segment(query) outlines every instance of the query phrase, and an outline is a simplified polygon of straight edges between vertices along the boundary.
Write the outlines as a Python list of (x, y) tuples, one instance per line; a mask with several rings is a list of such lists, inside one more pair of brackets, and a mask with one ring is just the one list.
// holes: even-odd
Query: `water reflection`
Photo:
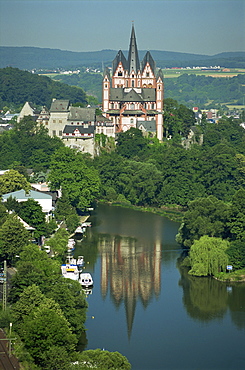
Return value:
[(183, 289), (183, 303), (189, 316), (204, 322), (208, 322), (215, 319), (222, 319), (227, 311), (230, 310), (232, 320), (239, 329), (245, 328), (245, 284), (235, 284), (229, 285), (223, 282), (218, 281), (210, 277), (195, 277), (188, 274), (188, 270), (185, 268), (180, 268), (181, 279), (180, 279), (179, 284)]
[(108, 235), (99, 235), (98, 247), (101, 257), (101, 292), (104, 299), (109, 292), (116, 306), (124, 302), (126, 313), (128, 334), (130, 337), (132, 330), (137, 300), (140, 299), (144, 307), (146, 308), (153, 295), (157, 297), (160, 293), (161, 261), (161, 244), (156, 242), (150, 249), (142, 246), (137, 246), (136, 239), (128, 237), (124, 237)]

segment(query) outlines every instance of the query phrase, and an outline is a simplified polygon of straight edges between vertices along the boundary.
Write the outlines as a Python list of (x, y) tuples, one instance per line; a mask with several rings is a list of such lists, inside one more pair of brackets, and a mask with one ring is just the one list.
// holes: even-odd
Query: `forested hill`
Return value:
[[(0, 69), (9, 66), (25, 69), (58, 68), (68, 68), (86, 66), (101, 66), (103, 62), (105, 65), (110, 65), (117, 54), (117, 50), (106, 50), (86, 52), (75, 52), (56, 49), (29, 47), (0, 47)], [(203, 65), (219, 65), (232, 68), (244, 67), (245, 61), (245, 52), (236, 52), (222, 53), (212, 56), (206, 55), (185, 53), (155, 50), (151, 50), (151, 54), (156, 61), (158, 66), (162, 68), (175, 66), (179, 67)], [(140, 50), (139, 54), (141, 60), (145, 56), (146, 50)], [(124, 51), (126, 57), (128, 51)]]
[(16, 108), (17, 107), (22, 107), (25, 102), (29, 101), (38, 106), (44, 106), (50, 107), (53, 98), (62, 99), (69, 99), (71, 103), (87, 103), (87, 96), (83, 89), (79, 87), (69, 86), (60, 82), (51, 80), (50, 78), (33, 74), (29, 72), (20, 70), (16, 68), (8, 67), (0, 70), (0, 110), (5, 106)]

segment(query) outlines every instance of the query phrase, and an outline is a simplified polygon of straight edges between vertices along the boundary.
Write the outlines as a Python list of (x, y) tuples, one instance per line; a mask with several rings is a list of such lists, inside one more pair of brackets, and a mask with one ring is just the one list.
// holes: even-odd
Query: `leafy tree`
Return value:
[(227, 253), (229, 258), (229, 262), (233, 267), (235, 269), (240, 269), (245, 268), (245, 239), (240, 239), (242, 240), (236, 240), (231, 242), (228, 249), (227, 248)]
[(23, 202), (22, 201), (18, 210), (18, 215), (31, 226), (35, 228), (34, 235), (37, 238), (46, 235), (47, 228), (46, 225), (45, 218), (45, 214), (43, 213), (41, 205), (36, 201), (33, 199), (28, 199), (27, 201)]
[(145, 157), (148, 145), (148, 140), (143, 136), (142, 131), (136, 128), (131, 128), (125, 132), (123, 132), (118, 135), (117, 144), (117, 153), (122, 156), (128, 158), (132, 158), (136, 156), (140, 158), (143, 154)]
[(70, 204), (68, 197), (65, 191), (63, 191), (61, 196), (58, 200), (56, 205), (55, 214), (56, 219), (60, 220), (64, 220), (69, 231), (70, 232), (74, 232), (80, 222), (80, 219), (77, 213), (75, 208)]
[(124, 369), (125, 370), (130, 370), (131, 366), (126, 357), (118, 352), (111, 352), (104, 350), (97, 349), (95, 350), (87, 350), (78, 355), (78, 365), (73, 366), (72, 369), (82, 369), (97, 368), (105, 370), (109, 369), (114, 370)]
[(189, 255), (191, 267), (189, 274), (199, 276), (205, 276), (214, 275), (221, 271), (226, 271), (226, 267), (228, 262), (228, 257), (226, 251), (229, 245), (229, 242), (220, 238), (210, 237), (206, 235), (200, 238), (199, 240), (195, 240), (193, 244), (190, 249)]
[(236, 192), (232, 199), (232, 205), (231, 205), (229, 217), (228, 224), (230, 231), (232, 240), (240, 240), (245, 239), (245, 189), (241, 189)]
[(84, 324), (86, 320), (86, 314), (88, 305), (86, 299), (79, 282), (68, 279), (60, 279), (59, 284), (52, 285), (47, 293), (47, 297), (51, 298), (57, 303), (58, 303), (64, 315), (70, 324), (73, 332), (80, 336), (85, 330)]
[(23, 189), (28, 192), (31, 188), (31, 187), (30, 183), (26, 180), (25, 176), (14, 170), (10, 170), (6, 172), (1, 176), (0, 177), (0, 194), (4, 194), (16, 191), (17, 190)]
[(227, 227), (227, 223), (229, 212), (229, 207), (224, 202), (219, 200), (213, 196), (210, 196), (206, 198), (198, 198), (193, 201), (189, 203), (188, 208), (184, 215), (183, 220), (176, 237), (177, 241), (187, 247), (189, 247), (193, 244), (194, 240), (198, 240), (201, 236), (220, 237), (225, 239), (229, 236), (229, 232)]
[(50, 259), (45, 251), (40, 250), (38, 246), (34, 244), (31, 244), (24, 246), (23, 251), (18, 255), (20, 256), (16, 265), (17, 266), (17, 270), (16, 274), (12, 277), (11, 283), (12, 287), (10, 291), (9, 298), (11, 302), (16, 302), (19, 298), (20, 295), (26, 287), (35, 284), (41, 289), (42, 293), (46, 294), (52, 284), (57, 284), (61, 278), (60, 269), (60, 262)]
[(0, 230), (0, 254), (1, 258), (13, 263), (16, 259), (15, 255), (19, 255), (25, 245), (29, 243), (30, 234), (25, 228), (19, 220), (15, 214), (10, 214), (5, 221), (2, 226)]
[(74, 207), (84, 210), (90, 205), (99, 193), (100, 180), (96, 170), (91, 165), (90, 167), (86, 165), (84, 157), (81, 153), (77, 153), (73, 150), (65, 146), (57, 151), (52, 158), (51, 165), (51, 170), (48, 179), (53, 190), (62, 188), (62, 190), (67, 194), (69, 201), (72, 205)]

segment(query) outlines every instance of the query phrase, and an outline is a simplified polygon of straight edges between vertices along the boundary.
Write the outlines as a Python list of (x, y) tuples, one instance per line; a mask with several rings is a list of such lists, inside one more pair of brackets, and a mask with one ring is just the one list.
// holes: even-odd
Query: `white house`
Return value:
[(18, 202), (23, 202), (29, 200), (27, 199), (32, 199), (36, 201), (41, 205), (42, 209), (46, 216), (46, 219), (51, 213), (53, 208), (52, 205), (52, 196), (38, 191), (31, 190), (27, 193), (24, 189), (20, 190), (9, 193), (2, 195), (3, 202), (6, 202), (9, 197), (15, 198)]

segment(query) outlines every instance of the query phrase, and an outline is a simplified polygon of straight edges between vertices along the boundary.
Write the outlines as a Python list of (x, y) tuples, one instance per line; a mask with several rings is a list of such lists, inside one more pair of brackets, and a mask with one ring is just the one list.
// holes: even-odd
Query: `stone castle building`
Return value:
[(140, 63), (137, 46), (134, 25), (132, 27), (128, 56), (127, 60), (121, 49), (117, 54), (112, 64), (112, 75), (108, 67), (105, 69), (103, 79), (102, 107), (103, 115), (111, 120), (114, 124), (116, 133), (126, 131), (132, 127), (145, 127), (144, 122), (152, 121), (158, 140), (162, 140), (163, 134), (163, 100), (164, 90), (163, 75), (161, 69), (157, 69), (154, 61), (149, 51), (145, 55)]

